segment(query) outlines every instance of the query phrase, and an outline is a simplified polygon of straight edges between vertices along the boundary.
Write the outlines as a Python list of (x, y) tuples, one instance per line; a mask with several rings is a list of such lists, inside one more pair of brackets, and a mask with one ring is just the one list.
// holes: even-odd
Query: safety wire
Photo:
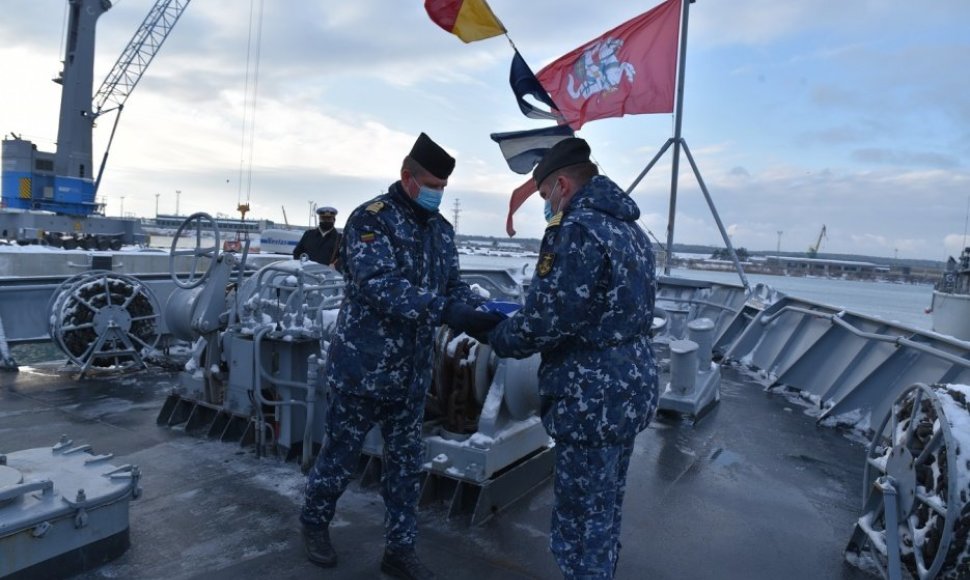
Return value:
[(251, 201), (256, 120), (256, 104), (257, 100), (263, 13), (264, 0), (251, 0), (247, 49), (243, 123), (240, 151), (239, 174), (237, 189), (237, 204), (242, 204), (243, 185), (245, 182), (246, 200), (247, 205)]

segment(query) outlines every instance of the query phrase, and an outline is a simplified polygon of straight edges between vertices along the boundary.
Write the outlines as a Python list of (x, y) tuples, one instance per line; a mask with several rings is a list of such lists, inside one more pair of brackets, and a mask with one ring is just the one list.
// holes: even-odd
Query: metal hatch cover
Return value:
[(0, 555), (0, 578), (55, 577), (69, 569), (72, 573), (101, 564), (120, 555), (128, 548), (129, 501), (140, 494), (138, 468), (130, 465), (118, 467), (107, 463), (114, 455), (91, 455), (89, 445), (71, 447), (71, 442), (63, 438), (60, 443), (52, 447), (23, 450), (2, 455), (5, 465), (0, 460)]

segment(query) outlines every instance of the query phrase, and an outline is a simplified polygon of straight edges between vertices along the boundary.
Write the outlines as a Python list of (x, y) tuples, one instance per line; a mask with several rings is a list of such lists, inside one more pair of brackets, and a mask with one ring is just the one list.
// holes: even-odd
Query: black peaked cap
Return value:
[(533, 176), (537, 187), (555, 171), (568, 166), (590, 162), (590, 147), (584, 139), (576, 137), (571, 137), (561, 140), (548, 150), (533, 171)]

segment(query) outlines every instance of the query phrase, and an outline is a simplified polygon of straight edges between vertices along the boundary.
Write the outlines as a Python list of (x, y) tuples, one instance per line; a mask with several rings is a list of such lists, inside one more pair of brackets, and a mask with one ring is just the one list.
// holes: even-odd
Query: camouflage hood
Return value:
[(592, 178), (589, 183), (576, 194), (569, 206), (569, 211), (581, 209), (588, 209), (605, 213), (623, 221), (636, 221), (640, 216), (640, 211), (637, 205), (620, 187), (607, 177), (599, 175)]

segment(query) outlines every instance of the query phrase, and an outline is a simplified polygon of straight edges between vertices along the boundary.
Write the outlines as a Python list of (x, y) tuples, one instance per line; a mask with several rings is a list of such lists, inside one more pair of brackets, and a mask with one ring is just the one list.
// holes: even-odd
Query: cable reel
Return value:
[(48, 306), (50, 337), (71, 362), (81, 367), (83, 374), (93, 367), (128, 368), (132, 366), (144, 366), (143, 357), (146, 352), (154, 350), (160, 337), (159, 317), (160, 310), (156, 297), (149, 287), (134, 277), (106, 271), (95, 270), (74, 276), (62, 283), (53, 294)]
[(470, 434), (476, 432), (479, 417), (495, 372), (495, 363), (491, 354), (491, 348), (466, 335), (458, 333), (444, 324), (436, 331), (434, 350), (434, 369), (432, 391), (446, 431), (455, 434)]
[(856, 526), (846, 550), (846, 557), (867, 553), (888, 579), (902, 578), (902, 568), (918, 580), (970, 578), (970, 434), (969, 387), (962, 385), (932, 385), (916, 384), (904, 391), (894, 402), (889, 413), (878, 427), (868, 447), (864, 475), (863, 503), (864, 511)]
[(499, 408), (486, 409), (486, 401), (499, 373), (500, 361), (504, 366), (504, 371), (501, 375), (501, 405), (510, 420), (523, 420), (537, 413), (540, 408), (537, 373), (541, 358), (537, 354), (523, 359), (499, 359), (488, 346), (443, 324), (435, 335), (432, 393), (446, 431), (456, 434), (469, 434), (480, 430), (482, 415), (498, 416)]

